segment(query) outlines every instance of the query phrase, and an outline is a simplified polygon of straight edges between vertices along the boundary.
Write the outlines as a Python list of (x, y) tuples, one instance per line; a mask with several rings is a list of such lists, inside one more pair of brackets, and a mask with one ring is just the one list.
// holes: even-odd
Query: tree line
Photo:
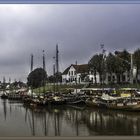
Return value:
[[(94, 74), (95, 79), (95, 85), (97, 82), (97, 77), (96, 79), (97, 73), (99, 74), (99, 78), (101, 82), (101, 84), (105, 84), (104, 83), (106, 77), (106, 73), (109, 73), (111, 78), (113, 73), (114, 74), (115, 74), (117, 79), (117, 83), (121, 83), (120, 78), (120, 76), (123, 76), (124, 72), (128, 72), (130, 78), (131, 68), (131, 54), (125, 49), (122, 51), (116, 51), (113, 53), (109, 52), (108, 55), (107, 55), (103, 53), (93, 55), (91, 59), (90, 59), (88, 63), (90, 71)], [(138, 75), (140, 70), (140, 49), (138, 49), (132, 54), (133, 62), (133, 66), (135, 66), (137, 71), (136, 73), (136, 77), (134, 81), (139, 83)], [(114, 79), (113, 81), (110, 82), (114, 82)]]
[[(101, 84), (105, 84), (106, 74), (107, 72), (110, 76), (111, 78), (115, 73), (117, 83), (121, 83), (120, 77), (123, 76), (124, 72), (127, 72), (129, 77), (130, 77), (131, 69), (131, 54), (125, 49), (122, 51), (115, 51), (114, 53), (110, 52), (109, 52), (107, 56), (105, 53), (100, 53), (93, 55), (89, 61), (88, 62), (89, 67), (89, 71), (91, 71), (94, 76), (94, 80), (96, 85), (97, 83), (97, 74), (99, 75), (100, 83)], [(56, 82), (62, 82), (62, 74), (60, 71), (58, 74), (47, 76), (47, 75), (46, 71), (41, 68), (37, 68), (30, 73), (27, 78), (27, 85), (32, 87), (35, 88), (42, 86), (45, 86), (46, 82), (46, 81), (51, 83)], [(132, 54), (133, 56), (133, 66), (135, 66), (137, 70), (136, 76), (133, 82), (140, 83), (140, 79), (138, 79), (138, 75), (140, 71), (140, 49), (138, 49)], [(85, 73), (81, 74), (81, 79), (86, 79), (86, 76), (89, 74), (83, 74)], [(115, 80), (111, 80), (111, 81), (113, 84)]]
[(42, 68), (38, 68), (34, 69), (31, 73), (30, 72), (27, 78), (27, 85), (33, 88), (37, 88), (43, 86), (47, 85), (46, 84), (46, 82), (50, 82), (51, 83), (56, 82), (54, 83), (61, 82), (62, 82), (62, 76), (61, 72), (56, 73), (53, 75), (48, 76), (46, 71)]

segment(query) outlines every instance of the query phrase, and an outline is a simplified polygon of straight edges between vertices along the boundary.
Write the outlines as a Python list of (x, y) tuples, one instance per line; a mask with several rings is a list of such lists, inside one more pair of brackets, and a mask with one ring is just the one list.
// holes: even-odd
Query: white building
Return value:
[[(94, 75), (89, 71), (89, 69), (88, 64), (76, 65), (72, 64), (67, 68), (65, 69), (62, 75), (62, 82), (65, 83), (76, 83), (76, 79), (77, 79), (77, 83), (80, 84), (84, 84), (88, 81), (92, 82), (93, 84), (95, 81)], [(97, 83), (99, 83), (99, 76), (97, 73), (96, 80), (97, 78)]]
[[(74, 84), (76, 83), (76, 79), (77, 79), (77, 83), (80, 84), (84, 84), (88, 81), (90, 81), (90, 83), (95, 83), (95, 78), (94, 74), (90, 71), (89, 70), (88, 64), (76, 65), (72, 64), (67, 68), (65, 69), (62, 75), (62, 82), (65, 83), (69, 83)], [(117, 83), (117, 75), (115, 73), (109, 74), (111, 73), (106, 73), (104, 82), (105, 84), (112, 83)], [(123, 83), (128, 83), (132, 82), (130, 80), (130, 72), (124, 72), (123, 74), (118, 76), (120, 82)], [(100, 76), (99, 78), (99, 74), (97, 71), (96, 76), (96, 83), (101, 83)], [(136, 75), (134, 71), (136, 70), (134, 68), (133, 72), (133, 76), (135, 80)], [(140, 77), (138, 74), (138, 79), (140, 79)]]

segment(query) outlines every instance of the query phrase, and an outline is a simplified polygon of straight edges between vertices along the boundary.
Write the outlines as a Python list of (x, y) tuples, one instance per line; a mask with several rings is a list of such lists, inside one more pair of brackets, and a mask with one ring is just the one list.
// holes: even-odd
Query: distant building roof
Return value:
[(79, 65), (71, 64), (69, 67), (64, 70), (63, 75), (68, 74), (68, 72), (72, 65), (74, 67), (77, 73), (87, 73), (89, 71), (89, 67), (88, 64), (83, 64)]

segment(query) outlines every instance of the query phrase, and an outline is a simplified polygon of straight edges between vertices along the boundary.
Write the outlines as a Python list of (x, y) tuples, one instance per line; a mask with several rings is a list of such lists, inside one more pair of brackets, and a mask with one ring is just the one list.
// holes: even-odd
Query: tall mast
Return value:
[(33, 54), (31, 54), (31, 73), (33, 70)]
[(11, 78), (9, 76), (9, 85), (11, 82)]
[(75, 62), (76, 64), (76, 95), (77, 93), (77, 61)]
[(130, 81), (132, 85), (133, 83), (133, 56), (134, 55), (130, 54), (131, 58), (131, 64), (130, 77)]
[[(46, 71), (45, 66), (45, 51), (43, 49), (43, 67), (44, 71)], [(45, 95), (45, 76), (43, 79), (43, 91)]]
[[(55, 83), (56, 79), (54, 78), (56, 78), (55, 73), (55, 62), (53, 65), (53, 76), (54, 74), (53, 82), (54, 86), (53, 84), (54, 88), (53, 86), (54, 90), (54, 94), (55, 92)], [(53, 57), (54, 59), (56, 58), (54, 57)]]
[(58, 48), (58, 44), (56, 44), (56, 77), (57, 89), (58, 92), (58, 80), (59, 68), (59, 59), (58, 56), (59, 58), (58, 53), (59, 53)]
[(6, 82), (5, 75), (3, 78), (3, 84), (7, 83)]
[(44, 54), (45, 51), (43, 49), (43, 68), (45, 71), (45, 52)]
[(56, 72), (58, 75), (59, 69), (59, 59), (58, 56), (59, 58), (58, 53), (59, 53), (58, 48), (58, 44), (56, 44)]
[(6, 80), (4, 75), (3, 80), (3, 91), (4, 91), (6, 87), (5, 86)]

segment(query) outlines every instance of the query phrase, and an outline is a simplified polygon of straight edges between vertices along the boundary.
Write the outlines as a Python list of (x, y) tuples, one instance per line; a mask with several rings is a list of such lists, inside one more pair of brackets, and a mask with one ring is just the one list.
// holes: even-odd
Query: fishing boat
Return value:
[(55, 105), (61, 105), (66, 103), (65, 99), (63, 97), (55, 95), (56, 96), (52, 96), (50, 100), (48, 100), (48, 104)]
[(140, 111), (140, 102), (134, 99), (126, 98), (127, 99), (122, 99), (114, 101), (112, 101), (112, 102), (107, 104), (107, 108), (112, 109), (120, 110), (133, 111)]
[(75, 104), (76, 105), (85, 104), (84, 96), (83, 99), (81, 96), (75, 95), (74, 96), (70, 96), (66, 98), (65, 97), (66, 104)]
[(77, 104), (77, 105), (81, 104), (85, 104), (85, 101), (79, 98), (75, 98), (73, 99), (74, 100), (70, 99), (65, 102), (68, 104)]
[(107, 108), (107, 101), (99, 97), (91, 96), (93, 97), (88, 98), (85, 102), (87, 105), (88, 106), (102, 108)]
[(99, 107), (103, 108), (103, 107), (107, 109), (123, 110), (128, 111), (140, 111), (140, 101), (134, 98), (128, 97), (112, 97), (108, 95), (104, 95), (100, 97), (96, 97), (90, 98), (86, 100), (86, 104), (89, 106)]
[(3, 92), (1, 96), (1, 99), (8, 99), (8, 96), (6, 92)]

